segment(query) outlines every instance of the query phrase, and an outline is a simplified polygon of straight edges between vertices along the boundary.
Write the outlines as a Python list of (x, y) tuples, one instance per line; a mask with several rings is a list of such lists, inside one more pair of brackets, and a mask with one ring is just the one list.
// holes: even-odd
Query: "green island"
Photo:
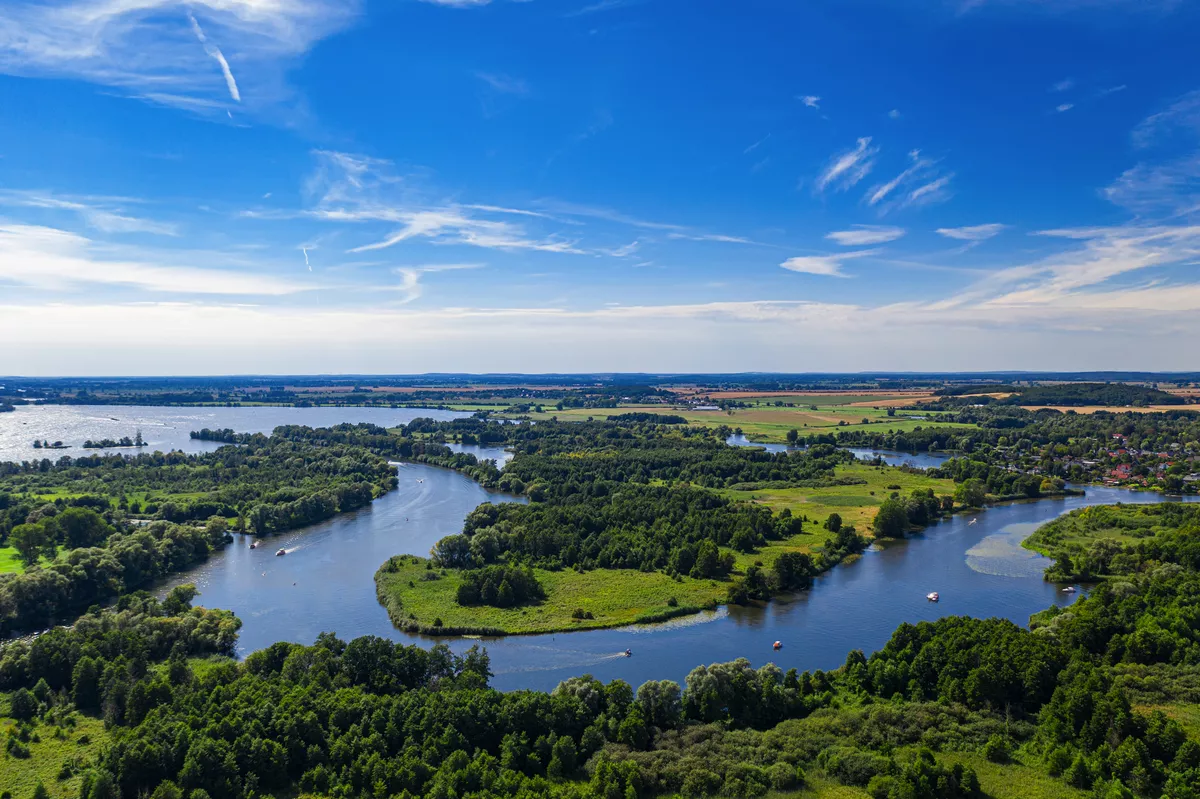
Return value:
[[(485, 504), (467, 516), (463, 532), (438, 541), (429, 559), (395, 555), (376, 574), (377, 593), (397, 628), (430, 634), (525, 634), (601, 628), (663, 620), (732, 602), (743, 604), (806, 588), (814, 576), (863, 550), (874, 537), (901, 537), (963, 507), (982, 505), (988, 497), (974, 482), (961, 485), (909, 469), (859, 463), (848, 452), (824, 443), (801, 452), (777, 453), (725, 445), (726, 430), (691, 426), (672, 416), (633, 413), (592, 421), (497, 425), (474, 419), (443, 423), (425, 434), (492, 438), (502, 434), (516, 454), (494, 481), (495, 487), (529, 495), (529, 504)], [(493, 590), (464, 594), (464, 584), (500, 567), (526, 569), (529, 576), (497, 577)], [(518, 578), (536, 587), (532, 593), (515, 590)]]
[(900, 626), (881, 650), (869, 656), (853, 650), (839, 669), (798, 673), (739, 661), (696, 666), (683, 682), (601, 683), (588, 675), (567, 679), (551, 692), (489, 689), (490, 658), (477, 646), (458, 656), (442, 645), (424, 649), (368, 636), (347, 642), (325, 633), (312, 646), (277, 643), (238, 662), (230, 658), (240, 622), (229, 612), (191, 607), (192, 587), (177, 587), (162, 602), (136, 591), (108, 609), (94, 608), (70, 627), (6, 643), (0, 651), (0, 727), (6, 740), (1, 772), (11, 796), (176, 799), (379, 796), (552, 797), (559, 799), (748, 797), (914, 799), (1041, 797), (1193, 797), (1200, 788), (1200, 633), (1192, 621), (1200, 611), (1200, 506), (1162, 505), (1097, 507), (1044, 527), (1036, 537), (1078, 544), (1110, 539), (1122, 557), (1120, 570), (1073, 605), (1036, 614), (1028, 630), (1004, 620), (957, 617)]

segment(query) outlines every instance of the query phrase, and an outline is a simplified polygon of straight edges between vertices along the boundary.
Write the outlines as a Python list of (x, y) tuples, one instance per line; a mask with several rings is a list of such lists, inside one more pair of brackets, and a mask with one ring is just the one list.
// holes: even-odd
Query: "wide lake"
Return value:
[[(281, 639), (309, 644), (320, 631), (331, 631), (346, 639), (369, 634), (429, 646), (441, 640), (459, 652), (479, 642), (490, 652), (495, 687), (548, 689), (568, 677), (588, 672), (604, 680), (621, 678), (636, 686), (648, 679), (683, 679), (695, 665), (745, 657), (757, 666), (772, 660), (783, 668), (830, 669), (841, 665), (850, 649), (879, 649), (899, 624), (948, 616), (1005, 617), (1024, 626), (1033, 612), (1074, 599), (1040, 578), (1047, 561), (1019, 545), (1037, 526), (1073, 509), (1093, 504), (1159, 502), (1159, 495), (1089, 486), (1086, 496), (1008, 504), (943, 521), (910, 538), (871, 549), (854, 563), (843, 565), (820, 577), (811, 590), (757, 607), (729, 607), (664, 624), (601, 631), (477, 640), (413, 637), (395, 630), (375, 596), (373, 574), (386, 558), (399, 553), (424, 555), (438, 538), (460, 530), (464, 516), (483, 501), (515, 501), (513, 497), (489, 492), (457, 472), (424, 465), (398, 464), (399, 488), (362, 510), (271, 540), (266, 548), (250, 550), (244, 537), (190, 573), (175, 576), (167, 586), (193, 581), (201, 591), (198, 604), (231, 609), (244, 620), (239, 646), (242, 655)], [(189, 409), (131, 408), (128, 419), (180, 418), (184, 431), (204, 426), (267, 431), (282, 423), (325, 425), (343, 421), (368, 421), (391, 426), (433, 412), (408, 409)], [(65, 415), (121, 416), (110, 407), (75, 407)], [(501, 450), (480, 449), (477, 456), (508, 459)], [(45, 425), (45, 437), (66, 439), (64, 432)], [(237, 411), (261, 413), (253, 427)], [(940, 591), (940, 604), (924, 599), (929, 591)], [(784, 643), (781, 652), (771, 652), (775, 639)], [(102, 434), (80, 427), (81, 434), (92, 437)]]
[[(276, 426), (290, 424), (325, 427), (345, 422), (367, 422), (386, 427), (394, 427), (422, 417), (446, 420), (466, 417), (470, 414), (441, 410), (409, 408), (323, 407), (306, 408), (273, 406), (236, 407), (203, 407), (29, 405), (19, 406), (12, 413), (0, 413), (0, 461), (20, 461), (113, 452), (129, 453), (177, 450), (190, 453), (212, 451), (222, 445), (218, 442), (194, 440), (188, 434), (201, 429), (232, 429), (238, 432), (270, 433)], [(86, 440), (133, 438), (140, 429), (147, 446), (143, 449), (94, 450), (81, 448)], [(34, 440), (62, 441), (68, 448), (57, 450), (36, 449), (33, 445)]]

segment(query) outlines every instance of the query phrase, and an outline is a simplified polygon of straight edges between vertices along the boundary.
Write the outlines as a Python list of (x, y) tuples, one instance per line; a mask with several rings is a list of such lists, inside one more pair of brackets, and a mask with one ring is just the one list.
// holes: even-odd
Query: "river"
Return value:
[[(1159, 501), (1156, 495), (1106, 488), (1089, 488), (1087, 496), (1008, 504), (939, 522), (921, 534), (869, 550), (857, 562), (841, 565), (818, 578), (812, 590), (773, 601), (760, 608), (729, 607), (659, 625), (608, 630), (482, 640), (492, 658), (493, 685), (504, 690), (527, 688), (548, 690), (567, 677), (589, 672), (606, 681), (621, 677), (636, 686), (648, 679), (683, 679), (694, 665), (748, 657), (756, 666), (771, 660), (784, 668), (831, 669), (841, 665), (850, 649), (878, 650), (902, 621), (935, 620), (945, 615), (1000, 616), (1024, 625), (1032, 613), (1073, 599), (1040, 579), (1047, 560), (1018, 546), (1038, 526), (1069, 510), (1094, 504)], [(373, 573), (392, 553), (426, 554), (437, 538), (460, 530), (463, 517), (481, 501), (511, 501), (511, 497), (490, 493), (460, 474), (431, 466), (408, 464), (399, 467), (400, 487), (363, 510), (270, 541), (267, 548), (250, 550), (242, 539), (194, 571), (175, 577), (171, 584), (195, 582), (201, 590), (200, 605), (233, 609), (243, 620), (239, 651), (242, 655), (281, 639), (309, 643), (320, 631), (333, 631), (346, 640), (368, 634), (429, 646), (442, 640), (459, 653), (478, 641), (408, 635), (394, 629), (374, 594)], [(941, 592), (940, 604), (924, 599), (929, 591)], [(273, 555), (280, 546), (289, 549), (285, 558)], [(771, 652), (774, 640), (783, 641), (783, 650)]]
[[(1033, 612), (1074, 600), (1040, 579), (1048, 560), (1020, 548), (1020, 541), (1040, 525), (1070, 510), (1094, 504), (1157, 502), (1159, 495), (1090, 486), (1085, 496), (1008, 504), (942, 521), (908, 539), (872, 548), (854, 563), (844, 564), (819, 577), (811, 590), (752, 608), (731, 607), (658, 625), (611, 630), (483, 640), (491, 656), (495, 688), (549, 689), (565, 678), (588, 672), (604, 680), (621, 678), (636, 686), (649, 679), (683, 679), (695, 665), (746, 657), (757, 666), (772, 660), (783, 668), (832, 669), (842, 664), (848, 651), (857, 648), (870, 652), (884, 645), (898, 624), (955, 615), (1006, 617), (1023, 626)], [(457, 472), (419, 464), (399, 465), (399, 487), (367, 508), (269, 541), (266, 548), (250, 550), (244, 537), (193, 571), (176, 576), (167, 586), (194, 581), (201, 591), (197, 604), (234, 610), (243, 620), (239, 650), (242, 655), (281, 639), (309, 643), (323, 630), (347, 639), (371, 634), (428, 646), (442, 639), (460, 653), (477, 641), (410, 636), (394, 629), (374, 594), (373, 573), (391, 554), (425, 554), (438, 538), (460, 530), (464, 516), (483, 501), (514, 501), (513, 497), (489, 492)], [(359, 419), (388, 425), (431, 412), (410, 410), (277, 408), (254, 429), (268, 430), (280, 423), (324, 424)], [(217, 413), (258, 409), (212, 409), (215, 418), (198, 426), (239, 427), (239, 421)], [(210, 409), (136, 409), (137, 413), (155, 412), (201, 416)], [(474, 454), (506, 461), (505, 452), (483, 448)], [(941, 592), (940, 604), (924, 599), (929, 591)], [(111, 409), (72, 408), (98, 415)], [(781, 652), (771, 652), (775, 639), (784, 642)], [(336, 418), (317, 418), (322, 410), (330, 410)], [(283, 558), (273, 554), (281, 546), (289, 551)], [(63, 435), (47, 429), (47, 437)]]
[[(12, 413), (0, 413), (0, 461), (19, 461), (114, 452), (126, 453), (180, 450), (189, 453), (213, 451), (222, 443), (190, 439), (190, 432), (202, 429), (232, 429), (238, 432), (270, 433), (276, 426), (290, 424), (325, 427), (345, 422), (367, 422), (386, 427), (394, 427), (422, 417), (444, 420), (468, 417), (468, 413), (416, 408), (320, 407), (309, 408), (274, 406), (235, 407), (204, 407), (29, 405), (19, 406)], [(81, 448), (86, 440), (133, 438), (140, 429), (147, 445), (144, 449), (95, 450)], [(31, 445), (35, 440), (61, 441), (69, 447), (64, 449), (36, 449)]]

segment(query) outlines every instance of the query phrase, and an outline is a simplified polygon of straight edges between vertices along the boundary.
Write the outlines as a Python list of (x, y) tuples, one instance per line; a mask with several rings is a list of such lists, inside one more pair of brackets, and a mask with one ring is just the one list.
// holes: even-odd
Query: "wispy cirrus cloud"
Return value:
[(820, 110), (820, 102), (822, 98), (820, 96), (812, 95), (804, 95), (797, 97), (805, 107), (811, 108), (816, 110)]
[(864, 200), (868, 206), (878, 208), (881, 214), (908, 207), (927, 205), (946, 200), (950, 195), (950, 185), (955, 173), (943, 174), (936, 160), (923, 156), (919, 150), (913, 150), (908, 154), (909, 166), (887, 182), (873, 186), (867, 191)]
[(194, 15), (189, 11), (187, 15), (195, 35), (210, 57), (217, 62), (221, 70), (231, 97), (235, 102), (241, 102), (240, 91), (228, 62), (221, 50), (215, 45), (210, 45), (206, 36)]
[[(308, 51), (313, 44), (347, 25), (357, 12), (358, 0), (107, 0), (62, 0), (53, 4), (35, 0), (8, 0), (0, 5), (0, 72), (22, 76), (70, 77), (118, 89), (142, 99), (204, 115), (222, 112), (241, 102), (257, 110), (273, 105), (289, 94), (283, 75), (295, 58)], [(240, 80), (234, 78), (234, 64), (239, 68)]]
[(816, 186), (818, 192), (822, 192), (831, 186), (838, 190), (845, 190), (854, 186), (869, 174), (875, 166), (879, 148), (872, 145), (872, 137), (862, 137), (857, 140), (855, 147), (834, 156), (818, 176)]
[(1200, 90), (1195, 90), (1178, 98), (1162, 111), (1150, 115), (1136, 126), (1131, 135), (1131, 140), (1140, 160), (1100, 192), (1108, 200), (1144, 217), (1185, 214), (1200, 210)]
[(496, 92), (520, 96), (527, 96), (531, 93), (528, 84), (522, 79), (513, 77), (502, 73), (476, 72), (475, 76)]
[(789, 258), (779, 265), (783, 268), (790, 271), (821, 276), (838, 277), (850, 277), (841, 271), (845, 261), (876, 255), (878, 250), (872, 249), (813, 256), (801, 256)]
[(866, 225), (858, 224), (848, 230), (836, 231), (827, 234), (826, 238), (834, 241), (844, 246), (867, 246), (891, 242), (902, 238), (906, 233), (904, 228), (889, 226)]
[(393, 272), (401, 278), (400, 283), (394, 286), (384, 286), (382, 290), (393, 290), (401, 293), (399, 304), (408, 304), (420, 298), (423, 294), (424, 286), (422, 282), (422, 277), (427, 274), (432, 274), (452, 271), (480, 269), (486, 265), (479, 263), (467, 263), (465, 264), (428, 264), (417, 266), (404, 266), (395, 268)]
[(1071, 110), (1075, 107), (1073, 103), (1063, 103), (1056, 106), (1055, 111), (1058, 113), (1063, 113)]
[[(512, 251), (521, 250), (566, 254), (587, 254), (586, 250), (579, 248), (574, 242), (528, 236), (519, 226), (505, 221), (479, 218), (468, 214), (461, 208), (450, 206), (418, 210), (396, 209), (386, 215), (403, 225), (384, 239), (352, 248), (348, 252), (359, 253), (387, 249), (410, 239), (424, 238), (439, 244), (459, 244), (491, 249)], [(329, 211), (323, 213), (319, 211), (315, 215), (328, 219), (347, 219), (345, 212)]]
[(1056, 93), (1060, 93), (1068, 91), (1075, 86), (1075, 79), (1068, 77), (1056, 82), (1050, 87), (1050, 91)]
[(133, 202), (127, 198), (61, 196), (48, 192), (9, 190), (0, 190), (0, 205), (37, 209), (64, 211), (76, 214), (89, 227), (107, 233), (144, 233), (169, 236), (179, 235), (176, 225), (129, 214), (124, 208)]
[(977, 225), (957, 227), (938, 228), (936, 232), (944, 237), (960, 241), (971, 242), (981, 242), (993, 238), (1005, 230), (1008, 226), (1001, 223), (990, 223)]

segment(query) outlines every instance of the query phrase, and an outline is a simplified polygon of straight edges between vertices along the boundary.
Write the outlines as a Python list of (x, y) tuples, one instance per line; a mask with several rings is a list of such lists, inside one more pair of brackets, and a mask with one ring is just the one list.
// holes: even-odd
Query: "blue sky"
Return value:
[(491, 0), (5, 0), (0, 9), (0, 374), (105, 374), (486, 371), (732, 371), (1200, 368), (1200, 57), (1200, 11), (1193, 2), (1146, 0)]

